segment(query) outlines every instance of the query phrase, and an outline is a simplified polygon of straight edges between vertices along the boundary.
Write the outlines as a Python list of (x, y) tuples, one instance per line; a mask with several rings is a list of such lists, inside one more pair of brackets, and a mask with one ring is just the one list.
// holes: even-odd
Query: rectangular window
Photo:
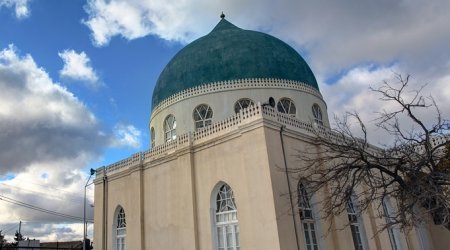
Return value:
[(382, 202), (383, 208), (383, 210), (385, 217), (386, 224), (388, 224), (388, 232), (389, 237), (392, 248), (392, 250), (398, 250), (396, 238), (395, 236), (394, 229), (391, 225), (389, 225), (391, 223), (391, 219), (389, 218), (390, 214), (390, 213), (387, 202), (384, 198)]
[(354, 244), (356, 250), (363, 250), (363, 246), (361, 237), (359, 229), (359, 225), (355, 224), (354, 223), (351, 227), (352, 236)]
[(347, 210), (348, 218), (350, 225), (355, 250), (362, 250), (364, 249), (363, 244), (362, 235), (361, 237), (359, 218), (357, 212), (357, 208), (352, 198), (350, 198), (347, 202)]

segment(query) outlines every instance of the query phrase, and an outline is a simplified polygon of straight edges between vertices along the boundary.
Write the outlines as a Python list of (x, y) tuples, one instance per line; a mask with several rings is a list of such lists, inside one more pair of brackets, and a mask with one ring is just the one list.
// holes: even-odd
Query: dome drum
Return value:
[(208, 124), (219, 122), (236, 114), (235, 106), (238, 101), (244, 99), (248, 99), (256, 103), (266, 103), (270, 97), (274, 98), (276, 104), (283, 99), (290, 99), (296, 108), (293, 116), (297, 119), (307, 122), (315, 121), (312, 110), (313, 105), (319, 106), (323, 114), (323, 124), (329, 124), (326, 114), (326, 104), (317, 90), (307, 85), (302, 85), (288, 81), (276, 80), (266, 81), (262, 79), (242, 80), (236, 85), (230, 84), (228, 85), (224, 84), (221, 88), (216, 85), (207, 85), (197, 89), (197, 94), (192, 90), (187, 90), (186, 95), (182, 95), (174, 98), (172, 102), (168, 102), (160, 108), (158, 108), (153, 111), (150, 123), (150, 129), (156, 132), (154, 140), (156, 146), (166, 142), (164, 125), (166, 117), (173, 116), (176, 120), (176, 134), (182, 134), (198, 130), (194, 116), (194, 112), (197, 107), (203, 105), (210, 107), (212, 115)]
[(305, 122), (314, 121), (325, 125), (329, 124), (326, 112), (326, 105), (322, 98), (314, 75), (307, 63), (294, 49), (279, 39), (264, 33), (238, 28), (223, 18), (210, 33), (189, 44), (177, 53), (166, 66), (159, 77), (153, 92), (151, 122), (150, 120), (151, 144), (156, 146), (172, 140), (179, 134), (191, 132), (233, 116), (237, 110), (247, 106), (251, 103), (264, 103), (272, 96), (277, 103), (276, 108), (279, 112), (286, 113)]

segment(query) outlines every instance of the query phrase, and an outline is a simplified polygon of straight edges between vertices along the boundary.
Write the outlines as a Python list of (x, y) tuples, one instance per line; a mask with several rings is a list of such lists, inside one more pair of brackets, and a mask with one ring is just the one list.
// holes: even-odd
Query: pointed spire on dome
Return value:
[(210, 33), (210, 34), (213, 33), (225, 30), (235, 29), (237, 30), (241, 30), (240, 28), (231, 23), (227, 20), (223, 18), (219, 22)]
[(224, 19), (225, 18), (225, 14), (223, 12), (223, 10), (220, 16), (221, 19)]

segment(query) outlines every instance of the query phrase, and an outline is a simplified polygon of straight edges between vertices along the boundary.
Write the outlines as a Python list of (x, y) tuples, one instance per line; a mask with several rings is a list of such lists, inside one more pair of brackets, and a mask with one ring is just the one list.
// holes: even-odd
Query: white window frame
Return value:
[(248, 98), (241, 98), (235, 103), (234, 108), (235, 113), (239, 113), (241, 109), (242, 109), (246, 108), (250, 106), (254, 106), (255, 105), (254, 101)]
[(318, 228), (315, 222), (313, 207), (311, 205), (311, 198), (308, 194), (307, 188), (306, 188), (305, 184), (300, 181), (298, 185), (298, 206), (300, 217), (304, 234), (305, 246), (307, 250), (320, 250), (319, 242), (319, 238), (317, 237), (318, 233)]
[(116, 212), (114, 217), (113, 230), (114, 234), (113, 241), (114, 239), (113, 249), (116, 250), (125, 250), (126, 248), (126, 220), (125, 213), (123, 207), (119, 206), (116, 210)]
[(284, 97), (279, 100), (277, 104), (277, 108), (278, 112), (284, 113), (289, 115), (295, 117), (296, 113), (296, 107), (294, 103), (291, 99)]
[(347, 212), (351, 233), (352, 239), (354, 244), (355, 250), (361, 250), (368, 249), (367, 246), (367, 239), (365, 234), (364, 225), (361, 218), (359, 208), (357, 203), (357, 199), (355, 195), (351, 195), (351, 196), (347, 201)]
[(170, 114), (165, 118), (163, 126), (164, 127), (164, 131), (165, 141), (168, 142), (175, 140), (176, 140), (177, 135), (176, 134), (176, 120), (174, 116)]
[(151, 127), (150, 132), (150, 136), (151, 148), (154, 148), (155, 146), (155, 131), (154, 127)]
[[(213, 111), (209, 105), (205, 104), (200, 104), (194, 109), (193, 114), (194, 123), (195, 129), (198, 129), (206, 127), (211, 125), (212, 123)], [(207, 110), (204, 113), (203, 110)]]
[[(213, 206), (213, 210), (212, 214), (214, 225), (213, 224), (214, 245), (213, 249), (218, 250), (240, 250), (240, 234), (238, 221), (237, 214), (237, 209), (236, 204), (234, 198), (234, 193), (230, 186), (225, 183), (221, 183), (213, 194), (212, 199)], [(227, 241), (227, 234), (231, 235), (229, 239), (232, 241)]]
[(321, 109), (319, 105), (315, 103), (312, 107), (312, 111), (314, 119), (314, 123), (318, 124), (323, 126), (323, 117)]
[(388, 225), (393, 221), (390, 217), (392, 215), (393, 211), (392, 205), (391, 205), (389, 197), (384, 197), (382, 201), (383, 212), (385, 219), (387, 226), (388, 224), (387, 230), (392, 249), (393, 250), (401, 250), (402, 248), (400, 238), (400, 233), (398, 229), (392, 225)]

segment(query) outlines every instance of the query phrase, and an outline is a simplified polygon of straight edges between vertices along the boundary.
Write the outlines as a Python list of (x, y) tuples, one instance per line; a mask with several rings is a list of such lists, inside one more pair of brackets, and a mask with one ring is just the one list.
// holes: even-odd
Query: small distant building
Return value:
[(29, 247), (36, 247), (36, 249), (40, 249), (40, 240), (23, 240), (18, 242), (18, 250), (27, 250), (31, 248)]
[[(97, 250), (143, 250), (148, 249), (171, 250), (264, 250), (375, 249), (416, 250), (447, 249), (450, 245), (450, 232), (441, 226), (425, 225), (405, 233), (393, 227), (377, 234), (385, 218), (375, 217), (373, 208), (360, 217), (357, 199), (348, 201), (347, 213), (335, 217), (332, 223), (320, 219), (319, 194), (310, 195), (307, 184), (300, 182), (297, 176), (288, 175), (284, 169), (302, 164), (296, 156), (297, 149), (314, 146), (314, 127), (321, 126), (329, 128), (327, 105), (321, 94), (315, 76), (303, 58), (285, 42), (264, 33), (239, 28), (223, 18), (210, 33), (189, 44), (175, 55), (162, 72), (154, 88), (149, 128), (151, 148), (103, 168), (97, 169), (95, 182), (94, 245)], [(391, 204), (385, 203), (386, 215), (392, 210)]]
[(82, 241), (68, 241), (66, 242), (46, 242), (40, 243), (40, 250), (53, 250), (57, 249), (72, 250), (82, 250), (83, 248), (83, 246)]

